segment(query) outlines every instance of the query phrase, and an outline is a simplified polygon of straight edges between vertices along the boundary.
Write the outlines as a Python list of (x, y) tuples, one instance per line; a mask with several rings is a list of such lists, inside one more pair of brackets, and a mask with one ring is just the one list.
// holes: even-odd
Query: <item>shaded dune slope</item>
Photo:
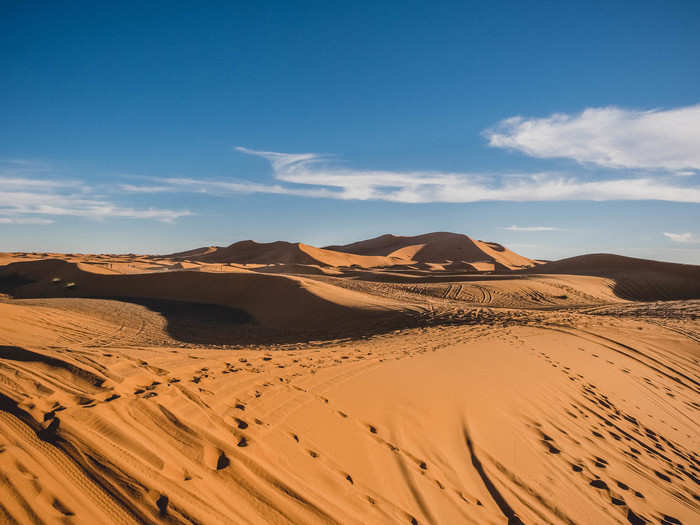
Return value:
[(608, 278), (614, 280), (613, 291), (618, 297), (629, 300), (643, 301), (675, 300), (700, 298), (700, 266), (655, 261), (608, 254), (589, 254), (565, 259), (540, 265), (536, 268), (528, 271), (540, 274), (561, 274), (595, 276)]
[(327, 328), (347, 329), (384, 318), (388, 315), (406, 311), (405, 307), (394, 301), (340, 288), (324, 283), (298, 277), (249, 273), (213, 273), (188, 271), (124, 275), (106, 275), (85, 271), (79, 265), (59, 260), (44, 260), (31, 262), (14, 263), (0, 269), (0, 282), (11, 283), (11, 289), (4, 290), (17, 298), (60, 297), (161, 299), (223, 306), (246, 312), (259, 324), (272, 329), (301, 332)]

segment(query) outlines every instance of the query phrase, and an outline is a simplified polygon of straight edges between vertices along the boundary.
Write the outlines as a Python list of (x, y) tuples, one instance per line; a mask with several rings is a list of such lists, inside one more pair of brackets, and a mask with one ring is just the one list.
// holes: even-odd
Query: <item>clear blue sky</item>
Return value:
[(348, 242), (384, 233), (415, 234), (431, 231), (453, 231), (503, 243), (530, 257), (555, 258), (600, 251), (700, 264), (700, 1), (654, 2), (278, 2), (163, 3), (1, 2), (0, 18), (0, 251), (166, 252), (245, 239), (301, 241), (317, 245)]

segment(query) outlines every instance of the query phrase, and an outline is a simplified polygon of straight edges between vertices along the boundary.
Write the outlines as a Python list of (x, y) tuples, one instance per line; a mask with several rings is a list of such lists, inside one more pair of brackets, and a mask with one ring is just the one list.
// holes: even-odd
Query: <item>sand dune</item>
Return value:
[(244, 240), (224, 248), (216, 247), (205, 250), (199, 249), (174, 254), (173, 258), (209, 262), (224, 263), (277, 265), (281, 264), (290, 265), (355, 266), (366, 267), (387, 266), (396, 263), (391, 258), (385, 257), (358, 256), (317, 248), (301, 243), (291, 243), (283, 241), (279, 241), (268, 243), (260, 243), (250, 240)]
[(421, 262), (461, 261), (466, 262), (490, 262), (499, 264), (508, 269), (533, 266), (534, 262), (511, 251), (499, 244), (473, 240), (465, 235), (446, 232), (436, 232), (412, 237), (389, 235), (383, 235), (379, 237), (346, 245), (325, 247), (329, 250), (337, 251), (361, 255), (385, 256)]
[(638, 301), (661, 300), (690, 299), (700, 297), (700, 267), (696, 266), (639, 259), (609, 254), (591, 254), (561, 260), (541, 265), (536, 268), (537, 273), (600, 276), (615, 280), (614, 293), (621, 298)]
[[(603, 255), (582, 256), (519, 271), (522, 261), (498, 244), (432, 234), (421, 240), (382, 236), (347, 252), (288, 243), (196, 250), (181, 256), (0, 254), (0, 271), (0, 523), (328, 523), (475, 524), (564, 523), (693, 524), (700, 518), (700, 293), (697, 267)], [(454, 240), (485, 260), (420, 260), (446, 256)]]
[(63, 297), (104, 298), (148, 298), (225, 306), (232, 309), (231, 318), (250, 317), (250, 322), (274, 330), (305, 332), (332, 327), (348, 328), (381, 321), (383, 317), (395, 311), (405, 310), (405, 306), (388, 298), (382, 298), (312, 280), (294, 276), (231, 272), (222, 273), (198, 272), (176, 272), (109, 275), (87, 271), (83, 265), (54, 259), (42, 261), (13, 263), (0, 270), (0, 278), (4, 275), (20, 282), (10, 292), (17, 298)]
[(169, 259), (208, 262), (212, 263), (317, 265), (335, 267), (358, 267), (362, 268), (387, 267), (417, 263), (471, 263), (496, 265), (499, 269), (508, 270), (531, 267), (534, 262), (511, 251), (499, 244), (473, 240), (462, 234), (438, 232), (411, 237), (388, 235), (343, 246), (334, 246), (319, 248), (304, 244), (279, 241), (268, 243), (259, 243), (251, 240), (239, 241), (227, 247), (206, 247), (164, 256)]

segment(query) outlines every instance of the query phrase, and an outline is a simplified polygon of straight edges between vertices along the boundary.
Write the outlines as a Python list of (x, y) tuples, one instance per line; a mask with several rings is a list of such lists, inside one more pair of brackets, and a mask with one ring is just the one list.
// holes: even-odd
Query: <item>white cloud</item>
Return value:
[(526, 201), (575, 200), (665, 200), (683, 202), (700, 202), (700, 188), (679, 184), (676, 178), (644, 177), (589, 181), (554, 173), (543, 173), (500, 176), (471, 173), (449, 173), (420, 171), (406, 172), (363, 170), (340, 168), (330, 164), (327, 157), (309, 153), (292, 155), (239, 148), (243, 152), (266, 158), (272, 165), (276, 180), (298, 186), (284, 186), (285, 192), (299, 194), (299, 185), (315, 187), (316, 196), (366, 200), (373, 199), (410, 203), (431, 202), (473, 202), (487, 200)]
[(561, 228), (545, 226), (522, 226), (512, 225), (504, 228), (505, 230), (514, 231), (534, 232), (551, 231), (561, 231)]
[(160, 178), (156, 180), (162, 185), (154, 186), (140, 186), (122, 185), (121, 187), (124, 191), (138, 193), (185, 192), (219, 194), (241, 193), (245, 194), (260, 193), (303, 196), (308, 197), (334, 197), (333, 193), (327, 190), (311, 188), (293, 188), (275, 184), (269, 185), (243, 181), (204, 180), (188, 178)]
[(638, 200), (659, 200), (700, 203), (700, 187), (689, 185), (688, 178), (649, 176), (600, 180), (586, 180), (569, 175), (550, 173), (491, 175), (476, 173), (453, 173), (422, 171), (409, 171), (405, 172), (351, 169), (338, 166), (327, 156), (312, 153), (292, 154), (254, 150), (238, 147), (238, 151), (264, 158), (270, 162), (276, 183), (268, 184), (237, 180), (213, 180), (185, 178), (156, 179), (157, 185), (128, 187), (127, 191), (181, 191), (217, 194), (244, 193), (262, 193), (351, 200), (380, 200), (405, 203), (425, 203), (430, 202), (463, 203), (482, 201)]
[(689, 232), (681, 233), (676, 233), (664, 232), (664, 236), (675, 242), (684, 243), (700, 243), (700, 237), (694, 234)]
[(557, 114), (544, 118), (525, 118), (518, 116), (501, 121), (497, 126), (484, 132), (491, 146), (517, 150), (534, 157), (545, 158), (568, 158), (583, 163), (590, 163), (611, 168), (659, 169), (678, 172), (679, 175), (691, 175), (700, 170), (700, 104), (668, 110), (627, 110), (616, 107), (590, 108), (576, 115)]
[(152, 208), (140, 209), (116, 204), (98, 195), (88, 186), (78, 182), (26, 177), (0, 174), (0, 213), (3, 217), (2, 224), (46, 224), (54, 221), (49, 217), (68, 216), (101, 218), (119, 217), (137, 219), (150, 219), (171, 222), (180, 217), (191, 215), (187, 210), (178, 211), (174, 210)]
[(141, 186), (129, 184), (120, 184), (119, 187), (122, 191), (130, 193), (154, 193), (169, 192), (173, 191), (173, 188), (169, 186)]
[(28, 217), (26, 218), (22, 218), (0, 217), (0, 224), (23, 224), (40, 225), (44, 225), (53, 224), (55, 221), (51, 219), (37, 218)]

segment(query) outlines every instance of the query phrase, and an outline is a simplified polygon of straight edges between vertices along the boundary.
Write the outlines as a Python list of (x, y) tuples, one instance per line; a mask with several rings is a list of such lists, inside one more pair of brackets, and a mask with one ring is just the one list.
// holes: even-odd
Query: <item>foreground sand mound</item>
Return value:
[(655, 261), (608, 254), (589, 254), (565, 259), (540, 265), (531, 271), (543, 274), (562, 274), (606, 277), (614, 280), (613, 292), (619, 297), (630, 300), (645, 301), (671, 300), (700, 298), (700, 266)]
[(0, 284), (4, 283), (6, 293), (18, 298), (61, 297), (132, 298), (145, 298), (219, 305), (246, 312), (258, 323), (272, 329), (294, 331), (340, 330), (380, 320), (384, 315), (406, 311), (405, 306), (394, 301), (299, 277), (250, 273), (214, 273), (194, 271), (112, 275), (94, 273), (86, 270), (80, 265), (59, 260), (38, 261), (14, 263), (0, 269)]
[(524, 268), (534, 266), (534, 262), (513, 252), (498, 244), (474, 240), (465, 235), (446, 232), (437, 232), (415, 236), (405, 236), (385, 235), (375, 238), (346, 245), (329, 246), (324, 249), (360, 255), (393, 257), (399, 259), (433, 263), (449, 261), (496, 263), (507, 269)]
[(297, 347), (230, 350), (128, 344), (122, 337), (121, 320), (95, 318), (94, 299), (85, 310), (0, 302), (0, 521), (11, 523), (96, 523), (405, 524), (694, 524), (700, 514), (698, 396), (698, 321), (539, 313), (516, 324), (484, 321), (481, 325), (422, 328), (367, 339)]

